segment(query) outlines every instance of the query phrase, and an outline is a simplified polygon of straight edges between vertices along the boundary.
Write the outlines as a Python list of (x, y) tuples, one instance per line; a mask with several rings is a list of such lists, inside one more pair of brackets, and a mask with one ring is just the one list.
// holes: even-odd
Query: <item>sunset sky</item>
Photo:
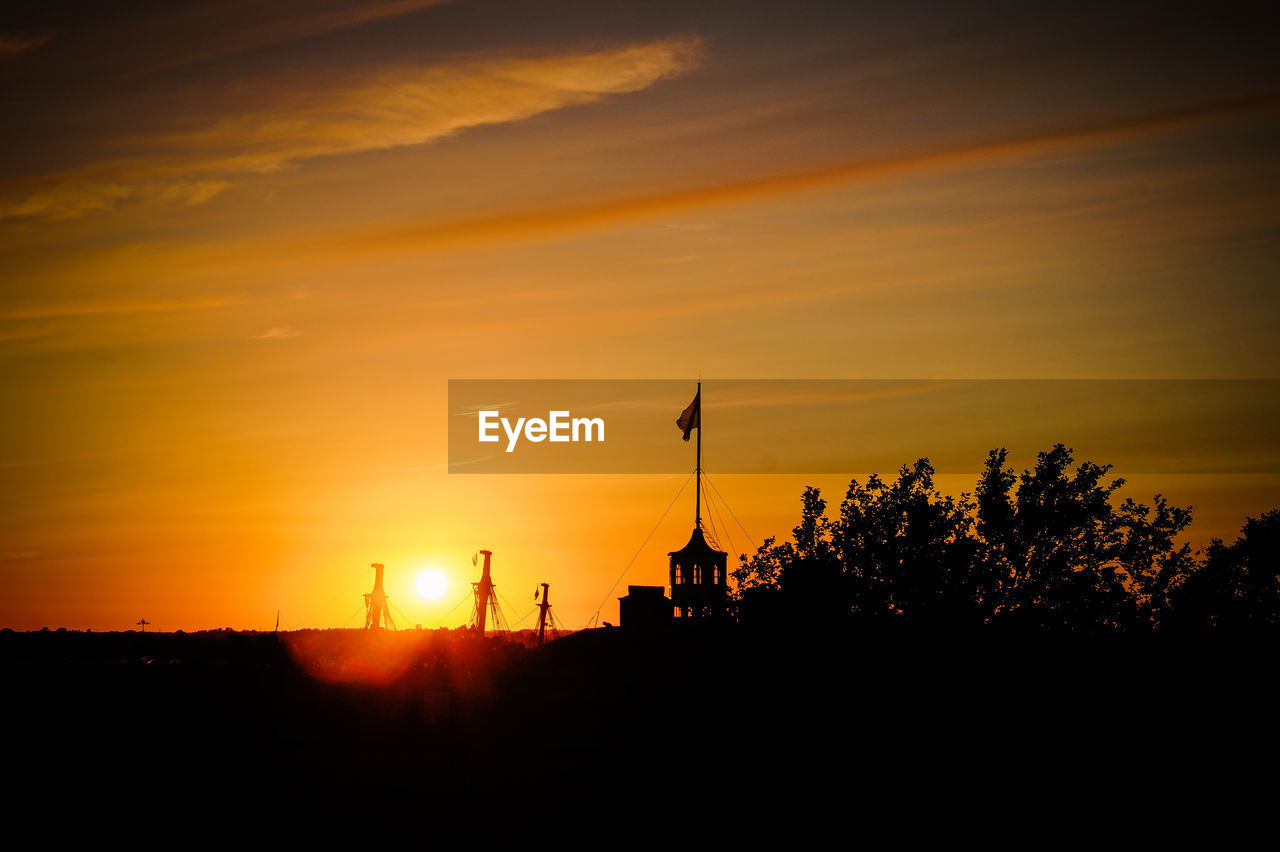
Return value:
[[(494, 551), (494, 580), (519, 619), (544, 581), (563, 623), (615, 618), (626, 583), (666, 583), (666, 553), (687, 542), (694, 508), (686, 491), (613, 594), (608, 591), (675, 494), (685, 476), (458, 475), (447, 472), (447, 380), (491, 378), (688, 378), (689, 394), (672, 400), (671, 427), (702, 375), (712, 410), (715, 378), (1279, 378), (1280, 76), (1271, 25), (1227, 5), (962, 3), (514, 2), (403, 0), (314, 3), (199, 2), (39, 3), (0, 15), (0, 400), (0, 577), (0, 627), (126, 629), (144, 616), (156, 629), (269, 628), (355, 626), (374, 561), (386, 563), (388, 594), (411, 624), (462, 623), (475, 550)], [(1246, 517), (1280, 505), (1280, 477), (1268, 474), (1134, 475), (1117, 470), (1141, 502), (1157, 491), (1197, 508), (1191, 541), (1233, 536)], [(822, 485), (836, 505), (853, 470), (828, 476), (728, 476), (714, 481), (755, 541), (790, 532), (805, 484)], [(438, 602), (414, 594), (414, 577), (438, 569), (452, 585)], [(857, 446), (858, 435), (824, 433), (818, 424), (811, 439)], [(971, 490), (973, 476), (946, 475), (944, 491)], [(715, 477), (714, 434), (708, 431), (708, 468)]]

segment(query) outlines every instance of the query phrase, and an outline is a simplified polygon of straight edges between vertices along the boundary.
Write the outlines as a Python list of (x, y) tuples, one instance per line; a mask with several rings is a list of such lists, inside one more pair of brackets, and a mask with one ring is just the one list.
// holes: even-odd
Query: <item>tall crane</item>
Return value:
[(380, 629), (384, 626), (391, 629), (396, 629), (388, 606), (388, 599), (383, 586), (384, 565), (380, 563), (372, 563), (371, 567), (375, 570), (375, 578), (373, 590), (369, 593), (364, 594), (366, 613), (365, 629)]
[[(491, 551), (481, 550), (478, 555), (483, 556), (483, 566), (480, 580), (472, 583), (475, 601), (472, 617), (473, 628), (481, 635), (485, 633), (488, 622), (488, 616), (492, 613), (495, 630), (504, 631), (508, 629), (498, 604), (498, 600), (491, 577)], [(473, 557), (473, 564), (477, 561)]]
[(549, 602), (549, 584), (545, 582), (541, 584), (541, 601), (539, 605), (539, 619), (537, 633), (539, 647), (545, 643), (545, 635), (551, 606)]

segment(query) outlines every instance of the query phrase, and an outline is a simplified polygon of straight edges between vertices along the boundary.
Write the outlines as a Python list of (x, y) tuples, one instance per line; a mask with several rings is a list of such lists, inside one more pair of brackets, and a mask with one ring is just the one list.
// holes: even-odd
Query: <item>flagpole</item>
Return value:
[(701, 454), (702, 435), (701, 418), (701, 400), (700, 396), (701, 384), (700, 380), (697, 384), (697, 410), (694, 414), (698, 419), (695, 479), (696, 479), (695, 490), (695, 527), (701, 529), (700, 504)]

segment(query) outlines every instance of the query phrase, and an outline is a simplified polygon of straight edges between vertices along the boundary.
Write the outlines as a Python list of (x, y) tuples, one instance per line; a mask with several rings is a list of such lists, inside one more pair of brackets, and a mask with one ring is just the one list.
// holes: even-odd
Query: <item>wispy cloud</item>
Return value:
[[(358, 4), (301, 15), (286, 7), (281, 8), (279, 18), (262, 22), (231, 34), (212, 46), (167, 64), (167, 68), (198, 62), (224, 55), (239, 53), (301, 40), (407, 14), (453, 1), (449, 0), (391, 0), (367, 5)], [(263, 6), (270, 12), (272, 5)]]
[(496, 411), (508, 409), (514, 406), (514, 402), (507, 401), (497, 403), (465, 406), (463, 411), (457, 412), (453, 416), (478, 418), (480, 411)]
[(0, 331), (0, 343), (15, 341), (29, 340), (45, 336), (49, 333), (49, 328), (19, 328), (21, 329)]
[(250, 336), (250, 339), (265, 340), (273, 340), (294, 338), (300, 336), (302, 332), (290, 327), (273, 327), (262, 333)]
[(162, 301), (127, 301), (113, 302), (85, 301), (40, 305), (16, 306), (0, 310), (0, 320), (26, 320), (81, 316), (155, 313), (185, 311), (220, 307), (230, 303), (230, 299), (223, 297), (211, 297), (194, 300), (166, 302)]
[(22, 54), (42, 46), (52, 40), (56, 34), (52, 32), (32, 34), (10, 33), (0, 33), (0, 60)]
[(1188, 104), (1159, 111), (1053, 129), (1028, 132), (1013, 131), (1002, 137), (970, 144), (856, 160), (834, 166), (766, 175), (651, 194), (625, 197), (557, 208), (545, 208), (450, 222), (378, 227), (343, 240), (351, 250), (378, 253), (469, 245), (496, 240), (548, 236), (669, 215), (693, 209), (809, 192), (818, 192), (889, 177), (1009, 161), (1050, 152), (1070, 152), (1113, 144), (1123, 144), (1164, 132), (1249, 111), (1274, 108), (1280, 101), (1280, 92), (1265, 92)]
[(203, 129), (181, 133), (152, 133), (137, 140), (143, 153), (130, 158), (98, 163), (28, 181), (26, 188), (11, 187), (6, 200), (0, 200), (0, 217), (72, 218), (132, 201), (199, 203), (219, 194), (234, 177), (267, 173), (312, 159), (424, 144), (468, 128), (517, 121), (557, 109), (599, 101), (608, 96), (638, 91), (696, 66), (702, 45), (697, 38), (678, 37), (593, 52), (565, 53), (530, 58), (476, 57), (448, 64), (403, 66), (380, 71), (342, 88), (300, 91), (282, 84), (268, 106), (251, 111), (214, 116)]
[(491, 456), (479, 457), (481, 458), (460, 460), (425, 465), (401, 467), (394, 470), (397, 473), (408, 473), (434, 471), (445, 471), (464, 466), (483, 462), (489, 460)]

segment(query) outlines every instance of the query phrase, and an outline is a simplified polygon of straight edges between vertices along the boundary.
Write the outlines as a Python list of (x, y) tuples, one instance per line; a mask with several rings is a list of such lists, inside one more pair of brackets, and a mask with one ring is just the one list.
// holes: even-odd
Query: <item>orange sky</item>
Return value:
[[(1009, 8), (995, 4), (601, 3), (398, 2), (247, 5), (223, 0), (198, 4), (43, 4), (18, 12), (0, 28), (0, 82), (7, 124), (0, 162), (0, 384), (5, 413), (0, 454), (0, 626), (123, 629), (145, 616), (157, 629), (271, 626), (339, 626), (359, 608), (372, 560), (386, 563), (389, 595), (410, 621), (433, 625), (466, 593), (475, 550), (493, 549), (495, 582), (517, 609), (531, 609), (535, 584), (548, 581), (562, 621), (580, 627), (607, 597), (602, 619), (617, 617), (609, 589), (684, 480), (677, 476), (455, 476), (444, 469), (448, 378), (1276, 378), (1279, 84), (1266, 27), (1241, 15), (1172, 6)], [(1197, 508), (1193, 540), (1232, 535), (1247, 515), (1280, 505), (1280, 479), (1264, 475), (1136, 476), (1118, 469), (1140, 501), (1157, 491)], [(848, 476), (728, 476), (717, 483), (755, 541), (790, 530), (804, 484), (822, 484), (837, 503)], [(687, 540), (693, 506), (679, 504), (640, 555), (625, 582), (664, 583), (665, 553)], [(416, 598), (410, 581), (434, 565), (455, 583), (438, 604)], [(949, 492), (972, 488), (971, 476), (941, 479)]]

